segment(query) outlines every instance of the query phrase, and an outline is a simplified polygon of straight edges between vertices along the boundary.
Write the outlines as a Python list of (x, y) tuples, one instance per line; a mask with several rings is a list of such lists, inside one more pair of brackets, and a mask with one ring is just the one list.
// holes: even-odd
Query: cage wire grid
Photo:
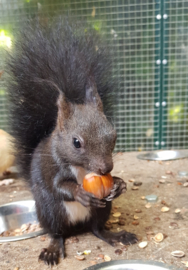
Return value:
[[(115, 1), (107, 0), (100, 1), (88, 0), (82, 0), (78, 1), (70, 0), (63, 1), (59, 0), (45, 0), (41, 1), (31, 0), (0, 0), (0, 70), (4, 70), (4, 64), (5, 60), (4, 47), (6, 47), (2, 40), (2, 31), (4, 31), (4, 35), (14, 40), (14, 28), (18, 27), (27, 16), (34, 16), (42, 13), (46, 15), (60, 14), (68, 9), (77, 18), (84, 18), (91, 22), (92, 26), (98, 31), (105, 32), (110, 40), (115, 41), (112, 43), (114, 54), (114, 74), (117, 78), (117, 93), (118, 101), (115, 105), (115, 126), (117, 131), (118, 137), (116, 145), (116, 151), (133, 151), (152, 150), (160, 148), (170, 149), (172, 148), (188, 148), (187, 103), (187, 91), (188, 81), (187, 77), (188, 45), (188, 6), (187, 1), (173, 0), (174, 1), (156, 0), (119, 0)], [(3, 73), (0, 80), (0, 128), (8, 130), (8, 120), (7, 115), (9, 110), (6, 97), (6, 73)], [(167, 61), (166, 65), (162, 65), (165, 58)], [(163, 18), (163, 14), (167, 14), (167, 19)], [(167, 104), (165, 106), (161, 105), (163, 101)]]

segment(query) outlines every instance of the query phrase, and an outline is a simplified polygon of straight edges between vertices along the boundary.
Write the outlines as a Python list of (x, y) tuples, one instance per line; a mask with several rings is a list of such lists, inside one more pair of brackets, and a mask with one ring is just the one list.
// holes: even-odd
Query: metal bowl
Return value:
[[(0, 206), (0, 234), (5, 231), (19, 228), (24, 224), (38, 222), (38, 220), (36, 214), (35, 205), (35, 201), (33, 200), (27, 200), (25, 201), (21, 201), (9, 203), (4, 205)], [(4, 242), (8, 242), (21, 240), (30, 238), (35, 237), (44, 233), (43, 229), (39, 231), (21, 235), (20, 236), (0, 237), (0, 243)]]
[(157, 151), (141, 154), (140, 153), (137, 157), (138, 159), (149, 160), (158, 160), (163, 161), (168, 160), (172, 160), (184, 158), (188, 158), (188, 151), (182, 151), (166, 150), (160, 150), (162, 151)]
[(165, 264), (159, 262), (151, 261), (133, 260), (115, 260), (117, 261), (106, 262), (89, 267), (84, 270), (143, 270), (141, 269), (148, 270), (184, 270), (173, 266), (169, 266)]

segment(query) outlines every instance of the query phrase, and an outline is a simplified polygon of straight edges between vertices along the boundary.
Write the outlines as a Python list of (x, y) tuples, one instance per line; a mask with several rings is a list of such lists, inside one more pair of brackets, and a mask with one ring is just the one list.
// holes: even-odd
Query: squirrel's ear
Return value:
[(69, 120), (72, 113), (72, 107), (71, 103), (67, 100), (63, 93), (61, 92), (59, 95), (58, 100), (57, 98), (58, 114), (57, 118), (58, 122), (57, 122), (60, 129), (61, 131), (63, 128), (64, 124), (68, 118)]
[(96, 84), (95, 84), (94, 80), (92, 80), (90, 79), (87, 83), (85, 89), (85, 101), (86, 103), (90, 103), (95, 106), (99, 108), (101, 110), (103, 110), (103, 105), (100, 97), (98, 93)]

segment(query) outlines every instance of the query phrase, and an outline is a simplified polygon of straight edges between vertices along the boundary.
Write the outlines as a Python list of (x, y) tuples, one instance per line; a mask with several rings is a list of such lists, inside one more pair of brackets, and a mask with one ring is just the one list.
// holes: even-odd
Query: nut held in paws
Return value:
[(114, 182), (112, 177), (110, 174), (104, 175), (98, 175), (94, 173), (90, 173), (86, 175), (83, 181), (83, 187), (86, 191), (91, 193), (95, 195), (97, 198), (101, 199), (109, 195), (112, 188), (113, 188)]

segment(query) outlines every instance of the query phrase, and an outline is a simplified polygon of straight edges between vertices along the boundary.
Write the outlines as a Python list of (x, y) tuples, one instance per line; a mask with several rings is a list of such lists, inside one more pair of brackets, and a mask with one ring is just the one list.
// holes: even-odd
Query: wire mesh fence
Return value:
[[(118, 84), (117, 89), (118, 102), (115, 107), (115, 124), (118, 135), (116, 151), (128, 151), (151, 150), (159, 148), (188, 148), (188, 116), (187, 96), (188, 80), (187, 76), (188, 62), (188, 1), (176, 0), (169, 1), (165, 0), (105, 0), (101, 1), (87, 0), (52, 0), (45, 0), (37, 2), (36, 0), (0, 0), (0, 70), (4, 71), (5, 49), (11, 50), (11, 42), (14, 38), (16, 29), (28, 16), (32, 17), (42, 14), (46, 18), (53, 15), (61, 14), (67, 10), (79, 18), (84, 18), (89, 21), (94, 29), (105, 33), (109, 39), (113, 40), (114, 62), (114, 73), (117, 77)], [(8, 131), (8, 121), (7, 116), (9, 108), (6, 99), (6, 73), (4, 72), (0, 79), (0, 127)]]

